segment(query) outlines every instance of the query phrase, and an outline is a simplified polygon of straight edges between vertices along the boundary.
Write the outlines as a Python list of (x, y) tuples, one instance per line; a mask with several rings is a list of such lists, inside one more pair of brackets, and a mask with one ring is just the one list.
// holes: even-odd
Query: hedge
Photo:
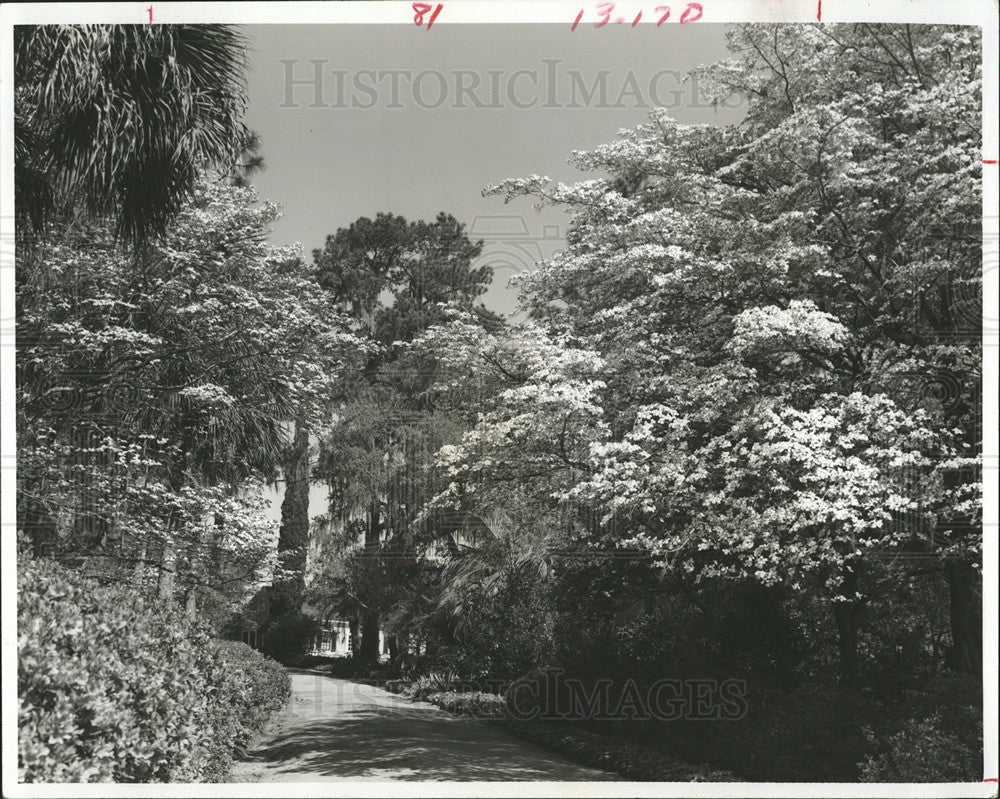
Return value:
[(211, 776), (220, 779), (225, 778), (233, 754), (246, 748), (253, 736), (262, 729), (273, 713), (286, 705), (290, 694), (290, 677), (281, 664), (242, 643), (233, 641), (216, 641), (215, 646), (223, 677), (215, 707), (214, 725), (216, 757), (220, 765)]
[(504, 697), (494, 694), (483, 692), (435, 692), (425, 696), (425, 700), (451, 713), (480, 719), (493, 718), (504, 718), (507, 708)]
[(206, 629), (177, 608), (150, 601), (124, 586), (103, 586), (55, 564), (21, 558), (18, 569), (18, 710), (19, 780), (26, 782), (128, 782), (211, 781), (224, 779), (235, 751), (265, 722), (268, 715), (287, 701), (290, 680), (281, 667), (241, 644), (213, 641)]

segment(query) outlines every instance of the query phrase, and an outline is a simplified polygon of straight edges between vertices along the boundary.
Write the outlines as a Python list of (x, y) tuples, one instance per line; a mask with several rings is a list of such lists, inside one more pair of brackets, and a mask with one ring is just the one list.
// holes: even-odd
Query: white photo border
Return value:
[[(998, 358), (1000, 335), (987, 321), (999, 319), (1000, 273), (985, 266), (996, 263), (998, 232), (998, 9), (994, 0), (878, 0), (700, 0), (704, 12), (698, 23), (771, 22), (781, 23), (898, 22), (978, 26), (983, 30), (983, 258), (984, 378), (983, 382), (984, 466), (983, 596), (984, 604), (984, 781), (980, 783), (794, 783), (504, 782), (389, 782), (366, 779), (339, 783), (110, 785), (106, 784), (26, 784), (17, 782), (17, 707), (15, 521), (16, 505), (14, 275), (13, 246), (0, 249), (0, 456), (2, 588), (2, 791), (6, 797), (211, 797), (410, 796), (542, 796), (815, 797), (997, 797), (998, 702), (996, 677), (998, 672), (998, 442)], [(0, 6), (0, 242), (14, 242), (14, 204), (13, 26), (21, 24), (145, 24), (152, 11), (153, 23), (306, 24), (344, 25), (355, 24), (414, 25), (412, 3), (393, 0), (382, 2), (149, 2), (129, 3), (5, 3)], [(596, 4), (570, 0), (444, 0), (444, 9), (433, 25), (559, 23), (569, 28), (582, 7), (589, 9), (584, 21), (591, 22)], [(434, 35), (425, 29), (414, 35)], [(654, 17), (638, 24), (654, 24)]]

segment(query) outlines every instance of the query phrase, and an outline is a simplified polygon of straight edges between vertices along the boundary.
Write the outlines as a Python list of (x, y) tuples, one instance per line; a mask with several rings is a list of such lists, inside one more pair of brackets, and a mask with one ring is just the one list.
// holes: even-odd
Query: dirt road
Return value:
[(379, 688), (309, 672), (292, 672), (292, 701), (244, 760), (234, 765), (231, 782), (309, 782), (364, 779), (449, 781), (488, 780), (617, 780), (614, 774), (569, 762), (531, 744), (511, 737), (500, 727), (450, 715), (428, 703), (410, 701)]

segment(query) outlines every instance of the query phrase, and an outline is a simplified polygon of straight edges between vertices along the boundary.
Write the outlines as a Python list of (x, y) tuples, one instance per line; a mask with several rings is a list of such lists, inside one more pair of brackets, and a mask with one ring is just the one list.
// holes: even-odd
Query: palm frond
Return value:
[(135, 243), (160, 234), (183, 201), (201, 170), (214, 166), (228, 169), (238, 157), (248, 135), (241, 119), (246, 106), (245, 38), (232, 27), (223, 25), (128, 26), (20, 26), (15, 29), (15, 114), (16, 202), (19, 220), (38, 231), (51, 219), (81, 205), (89, 215), (113, 220), (118, 236)]

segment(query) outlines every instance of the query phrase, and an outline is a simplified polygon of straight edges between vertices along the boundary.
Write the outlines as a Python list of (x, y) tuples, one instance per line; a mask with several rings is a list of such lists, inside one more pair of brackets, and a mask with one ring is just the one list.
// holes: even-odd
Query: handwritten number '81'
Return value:
[[(429, 12), (431, 12), (432, 6), (428, 3), (417, 2), (412, 4), (414, 12), (414, 24), (419, 27), (423, 25), (425, 16)], [(438, 3), (427, 21), (427, 29), (429, 30), (437, 17), (443, 9), (443, 4)]]

